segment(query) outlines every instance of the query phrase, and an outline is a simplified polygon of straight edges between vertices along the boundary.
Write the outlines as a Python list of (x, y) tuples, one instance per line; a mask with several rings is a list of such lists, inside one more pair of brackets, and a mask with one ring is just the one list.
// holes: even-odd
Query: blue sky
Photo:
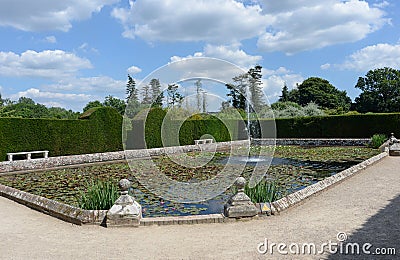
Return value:
[[(359, 77), (365, 75), (368, 70), (385, 66), (400, 69), (400, 2), (393, 0), (346, 1), (338, 0), (253, 0), (249, 1), (233, 0), (141, 0), (133, 1), (105, 0), (65, 1), (43, 0), (34, 1), (20, 0), (1, 0), (0, 5), (0, 92), (4, 98), (16, 100), (23, 95), (48, 106), (59, 106), (79, 111), (91, 100), (102, 100), (108, 95), (125, 99), (125, 88), (128, 72), (139, 82), (159, 67), (174, 62), (183, 62), (190, 57), (208, 57), (226, 60), (246, 70), (257, 63), (263, 66), (263, 84), (265, 93), (271, 102), (275, 102), (285, 81), (290, 89), (312, 75), (328, 79), (338, 89), (345, 90), (353, 100), (360, 93), (354, 87)], [(224, 66), (209, 66), (209, 72), (230, 75)], [(190, 63), (184, 68), (185, 72), (198, 70), (196, 63)]]

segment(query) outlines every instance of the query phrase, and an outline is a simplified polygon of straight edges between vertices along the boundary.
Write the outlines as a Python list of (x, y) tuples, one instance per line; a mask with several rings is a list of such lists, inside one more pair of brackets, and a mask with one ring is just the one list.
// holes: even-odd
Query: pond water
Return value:
[[(192, 204), (184, 204), (166, 201), (151, 194), (137, 181), (126, 163), (93, 165), (76, 168), (43, 171), (14, 175), (0, 176), (0, 183), (31, 193), (72, 205), (76, 205), (76, 197), (80, 192), (85, 190), (85, 184), (95, 178), (111, 181), (117, 183), (122, 177), (132, 180), (133, 186), (130, 192), (142, 206), (144, 217), (203, 214), (222, 213), (224, 205), (233, 193), (231, 189), (212, 199), (204, 202)], [(343, 147), (308, 148), (300, 147), (289, 147), (277, 147), (269, 168), (265, 176), (266, 180), (273, 180), (288, 194), (305, 187), (352, 166), (379, 153), (379, 151), (367, 148)], [(197, 182), (214, 177), (224, 166), (228, 160), (227, 154), (219, 153), (216, 158), (204, 167), (193, 169), (185, 168), (175, 164), (167, 158), (161, 157), (156, 159), (158, 167), (169, 177), (182, 182)], [(267, 157), (257, 157), (235, 156), (230, 159), (230, 164), (245, 164), (243, 175), (246, 179), (250, 176), (256, 163), (267, 163), (272, 159)], [(140, 171), (140, 159), (136, 170)]]

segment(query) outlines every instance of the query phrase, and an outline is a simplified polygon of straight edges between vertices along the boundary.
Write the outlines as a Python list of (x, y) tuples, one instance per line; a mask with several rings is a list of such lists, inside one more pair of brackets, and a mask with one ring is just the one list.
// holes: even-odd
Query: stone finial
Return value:
[(400, 156), (400, 140), (394, 137), (394, 133), (391, 133), (391, 136), (389, 140), (389, 155), (392, 156)]
[(125, 195), (128, 194), (129, 187), (130, 189), (131, 187), (131, 182), (129, 180), (125, 179), (121, 179), (118, 184), (119, 187), (121, 192), (121, 195)]
[(389, 139), (389, 144), (391, 145), (395, 143), (398, 143), (399, 141), (396, 137), (395, 139), (394, 133), (391, 133), (391, 137)]
[(224, 214), (226, 217), (233, 218), (252, 217), (257, 215), (258, 211), (257, 207), (251, 201), (249, 197), (244, 193), (244, 189), (246, 184), (246, 180), (242, 177), (236, 178), (235, 184), (238, 190), (236, 194), (232, 196), (224, 206)]
[(114, 204), (111, 208), (107, 213), (107, 217), (106, 222), (107, 227), (133, 226), (140, 226), (140, 220), (142, 217), (142, 209), (140, 204), (135, 201), (134, 197), (128, 195), (128, 191), (131, 187), (131, 182), (126, 179), (121, 179), (118, 184), (121, 191), (121, 196), (116, 200)]
[(244, 187), (245, 189), (246, 182), (245, 178), (241, 177), (238, 177), (235, 182), (236, 187), (238, 188), (238, 192), (244, 192)]

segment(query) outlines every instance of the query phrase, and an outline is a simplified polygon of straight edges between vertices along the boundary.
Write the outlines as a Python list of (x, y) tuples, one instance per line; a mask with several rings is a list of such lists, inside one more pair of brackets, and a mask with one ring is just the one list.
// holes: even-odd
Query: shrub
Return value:
[(319, 108), (317, 104), (312, 102), (311, 102), (302, 108), (303, 111), (306, 116), (322, 116), (326, 114), (321, 110)]
[(296, 108), (301, 109), (301, 106), (298, 104), (294, 102), (288, 101), (284, 102), (277, 102), (272, 104), (271, 107), (274, 110), (283, 110), (287, 109), (291, 107), (295, 107)]
[(119, 194), (117, 185), (112, 182), (99, 180), (97, 180), (87, 183), (86, 186), (87, 192), (82, 192), (78, 195), (77, 200), (78, 206), (83, 209), (90, 210), (109, 210), (118, 198)]
[(279, 110), (275, 111), (275, 114), (277, 118), (283, 118), (298, 117), (302, 117), (306, 116), (306, 115), (301, 107), (299, 108), (292, 106), (293, 107), (289, 107), (283, 110)]
[(383, 134), (374, 134), (371, 138), (371, 140), (369, 144), (369, 146), (376, 149), (380, 147), (387, 139), (387, 136)]

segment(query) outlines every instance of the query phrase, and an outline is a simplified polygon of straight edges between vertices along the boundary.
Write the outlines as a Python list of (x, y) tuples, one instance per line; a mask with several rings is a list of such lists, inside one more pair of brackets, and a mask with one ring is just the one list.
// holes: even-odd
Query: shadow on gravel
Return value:
[[(386, 207), (382, 209), (375, 215), (370, 218), (363, 226), (363, 227), (357, 230), (350, 236), (347, 239), (343, 244), (343, 252), (346, 252), (346, 246), (350, 254), (343, 254), (337, 253), (328, 257), (328, 259), (336, 260), (337, 259), (400, 259), (400, 194), (389, 203)], [(395, 255), (379, 255), (375, 253), (375, 249), (381, 249), (391, 250), (387, 248), (395, 248)], [(362, 248), (365, 243), (368, 243), (372, 245), (369, 249), (371, 253), (370, 255), (364, 254)], [(357, 252), (356, 248), (348, 243), (357, 243), (359, 246), (360, 254), (351, 254), (351, 252)], [(371, 194), (371, 196), (379, 196), (379, 194)]]

